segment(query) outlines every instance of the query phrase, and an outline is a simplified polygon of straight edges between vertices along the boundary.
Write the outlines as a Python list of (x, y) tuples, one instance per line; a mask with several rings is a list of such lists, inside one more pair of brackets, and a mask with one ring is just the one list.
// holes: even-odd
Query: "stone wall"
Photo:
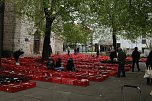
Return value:
[(56, 35), (54, 34), (52, 34), (51, 39), (51, 43), (53, 54), (62, 53), (63, 53), (63, 40)]
[(23, 49), (24, 53), (25, 51), (25, 56), (27, 55), (31, 55), (33, 52), (33, 42), (34, 44), (33, 40), (34, 36), (28, 34), (33, 32), (33, 29), (30, 28), (33, 28), (33, 24), (28, 21), (24, 16), (22, 19), (23, 20), (24, 18), (24, 21), (20, 22), (22, 21), (18, 18), (17, 18), (15, 13), (13, 13), (14, 5), (11, 3), (6, 2), (5, 5), (4, 22), (4, 30), (3, 43), (3, 47), (4, 55), (6, 52), (9, 56), (11, 55), (13, 51), (15, 51), (19, 49)]
[[(20, 48), (24, 50), (22, 51), (25, 51), (25, 55), (24, 53), (25, 57), (26, 55), (30, 55), (33, 54), (33, 48), (34, 44), (33, 46), (34, 42), (34, 37), (33, 33), (35, 32), (33, 22), (32, 24), (29, 20), (28, 22), (28, 18), (27, 20), (24, 16), (23, 20), (24, 18), (24, 22), (23, 22), (19, 25), (21, 26), (20, 31)], [(32, 36), (31, 34), (32, 32)]]
[(20, 27), (21, 23), (20, 20), (16, 18), (16, 21), (15, 30), (13, 34), (14, 34), (13, 41), (13, 51), (15, 51), (19, 49), (20, 49), (20, 37), (21, 25)]
[(14, 34), (15, 36), (16, 22), (16, 18), (15, 14), (12, 13), (12, 11), (14, 8), (14, 6), (10, 3), (5, 3), (5, 8), (4, 13), (5, 11), (4, 16), (4, 29), (3, 44), (3, 51), (9, 51), (10, 52), (14, 50), (14, 36), (15, 38)]
[[(19, 49), (23, 49), (24, 53), (24, 56), (29, 56), (33, 55), (34, 39), (34, 33), (35, 31), (34, 24), (25, 16), (19, 19), (20, 18), (17, 18), (15, 13), (13, 13), (14, 5), (11, 3), (5, 3), (6, 7), (5, 5), (4, 22), (4, 29), (3, 44), (3, 48), (4, 52), (2, 53), (8, 52), (6, 53), (10, 55), (8, 56), (11, 56), (13, 51), (15, 51)], [(52, 47), (53, 51), (53, 53), (57, 53), (55, 52), (58, 51), (61, 53), (63, 52), (63, 41), (61, 40), (57, 37), (52, 37), (51, 40)], [(43, 37), (41, 37), (40, 42), (39, 51), (40, 49), (40, 54), (42, 53), (43, 45)]]

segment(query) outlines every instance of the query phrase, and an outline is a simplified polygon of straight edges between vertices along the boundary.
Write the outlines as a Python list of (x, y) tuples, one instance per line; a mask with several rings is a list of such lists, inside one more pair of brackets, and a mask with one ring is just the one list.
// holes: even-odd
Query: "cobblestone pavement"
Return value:
[[(141, 89), (142, 94), (141, 95), (141, 101), (152, 101), (152, 96), (149, 96), (149, 94), (152, 89), (152, 85), (148, 85), (146, 84), (146, 80), (143, 78), (145, 66), (145, 64), (141, 63), (140, 62), (140, 66), (142, 71), (140, 72), (132, 72), (130, 71), (126, 73), (126, 77), (125, 78), (121, 78), (111, 77), (106, 80), (102, 82), (90, 82), (90, 86), (86, 87), (82, 87), (67, 85), (44, 82), (41, 82), (37, 81), (37, 87), (30, 89), (14, 93), (9, 93), (0, 91), (0, 101), (121, 101), (121, 86), (125, 84), (139, 86)], [(139, 98), (139, 93), (137, 89), (133, 88), (124, 88), (124, 101), (140, 101)]]

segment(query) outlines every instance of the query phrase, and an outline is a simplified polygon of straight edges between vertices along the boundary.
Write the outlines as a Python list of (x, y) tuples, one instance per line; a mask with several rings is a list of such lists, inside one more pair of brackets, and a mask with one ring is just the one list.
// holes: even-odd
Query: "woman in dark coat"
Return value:
[[(146, 61), (146, 65), (147, 69), (150, 68), (148, 69), (152, 69), (152, 50), (151, 50), (148, 56)], [(147, 84), (152, 84), (152, 78), (147, 78)]]
[(73, 64), (73, 60), (74, 59), (70, 58), (67, 63), (66, 68), (66, 70), (71, 71), (75, 71), (74, 62)]

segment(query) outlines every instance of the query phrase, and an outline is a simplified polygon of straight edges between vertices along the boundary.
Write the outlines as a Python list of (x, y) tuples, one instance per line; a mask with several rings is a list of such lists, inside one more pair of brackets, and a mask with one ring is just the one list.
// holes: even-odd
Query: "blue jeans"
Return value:
[(57, 67), (53, 68), (56, 70), (60, 70), (60, 71), (64, 70), (64, 67)]

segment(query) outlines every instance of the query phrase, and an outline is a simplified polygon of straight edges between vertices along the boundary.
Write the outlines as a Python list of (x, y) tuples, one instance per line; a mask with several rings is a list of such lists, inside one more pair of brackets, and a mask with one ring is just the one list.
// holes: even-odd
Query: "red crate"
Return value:
[(33, 75), (32, 79), (35, 80), (41, 80), (41, 76), (39, 75)]
[(95, 81), (93, 80), (97, 77), (94, 75), (89, 75), (87, 78), (88, 80), (93, 81)]
[(60, 77), (52, 77), (52, 82), (62, 84), (62, 78)]
[(41, 81), (50, 82), (52, 82), (52, 77), (46, 76), (42, 76), (41, 79)]
[(117, 73), (117, 71), (110, 71), (109, 74), (109, 76), (115, 76)]
[(36, 86), (36, 82), (30, 81), (29, 82), (21, 83), (21, 84), (25, 90), (26, 89), (37, 87)]
[(89, 86), (89, 80), (87, 79), (80, 79), (82, 80), (77, 80), (75, 86), (83, 86), (84, 87)]
[(23, 86), (19, 84), (10, 84), (6, 85), (3, 85), (1, 88), (2, 91), (9, 92), (13, 93), (16, 92), (23, 90)]
[(62, 78), (62, 84), (75, 85), (77, 80), (78, 79), (70, 78)]
[(97, 78), (96, 76), (94, 80), (93, 78), (93, 81), (100, 82), (104, 81), (105, 80), (102, 76), (98, 76)]
[(79, 75), (75, 75), (76, 78), (79, 79), (83, 79), (83, 77), (80, 73)]
[(105, 75), (102, 75), (104, 79), (106, 79), (110, 76), (103, 74)]

